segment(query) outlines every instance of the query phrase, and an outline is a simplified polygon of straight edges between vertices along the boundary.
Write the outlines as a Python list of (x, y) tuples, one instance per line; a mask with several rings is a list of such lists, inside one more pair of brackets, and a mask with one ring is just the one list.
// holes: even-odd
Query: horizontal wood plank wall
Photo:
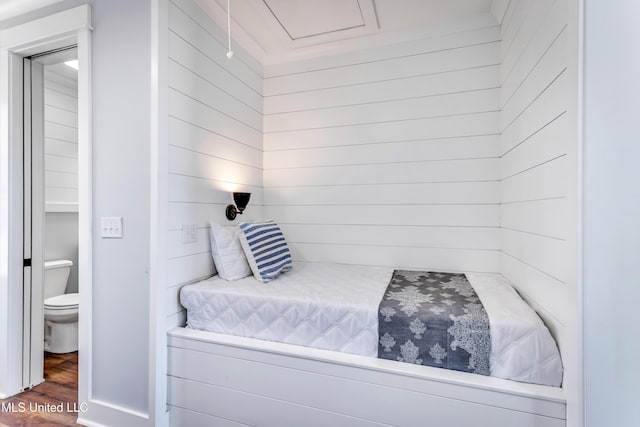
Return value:
[(265, 67), (264, 94), (264, 177), (265, 214), (282, 224), (298, 260), (460, 271), (498, 272), (500, 259), (499, 228), (500, 177), (499, 172), (499, 53), (500, 35), (498, 26), (347, 54)]
[(456, 426), (469, 425), (491, 427), (566, 427), (564, 395), (560, 390), (493, 378), (476, 376), (472, 381), (466, 374), (448, 370), (407, 364), (401, 369), (392, 361), (300, 347), (184, 329), (170, 331), (168, 367), (172, 425), (205, 426), (367, 426)]
[(44, 101), (44, 122), (45, 182), (45, 204), (47, 211), (73, 210), (77, 211), (78, 195), (78, 107), (77, 82), (69, 78), (44, 67), (44, 84), (45, 88)]
[(510, 0), (501, 26), (502, 40), (500, 51), (501, 114), (500, 119), (500, 164), (501, 194), (500, 198), (502, 273), (541, 315), (555, 336), (562, 351), (568, 315), (574, 311), (567, 308), (577, 302), (571, 300), (567, 282), (569, 264), (567, 238), (571, 219), (568, 214), (567, 189), (570, 168), (567, 157), (569, 135), (567, 111), (568, 105), (567, 48), (567, 2), (563, 0)]
[[(169, 155), (168, 200), (168, 261), (167, 328), (185, 325), (185, 312), (179, 302), (179, 291), (182, 285), (214, 275), (209, 238), (210, 223), (231, 224), (224, 216), (225, 206), (232, 202), (230, 191), (251, 191), (252, 197), (246, 213), (237, 220), (248, 220), (262, 217), (262, 112), (263, 108), (262, 91), (263, 80), (261, 65), (238, 47), (234, 47), (235, 55), (230, 61), (226, 56), (226, 34), (191, 0), (170, 0), (169, 5), (169, 86), (168, 151)], [(198, 237), (195, 243), (182, 243), (182, 224), (198, 224)]]

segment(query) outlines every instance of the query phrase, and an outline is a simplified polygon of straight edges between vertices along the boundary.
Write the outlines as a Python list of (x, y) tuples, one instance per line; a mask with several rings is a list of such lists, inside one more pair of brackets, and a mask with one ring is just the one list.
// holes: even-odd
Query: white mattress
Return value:
[[(234, 282), (227, 282), (216, 276), (194, 284), (184, 286), (181, 291), (181, 303), (187, 310), (187, 327), (201, 330), (376, 357), (378, 350), (378, 308), (394, 269), (335, 264), (295, 263), (294, 269), (268, 284), (260, 283), (251, 276)], [(526, 382), (558, 386), (562, 379), (562, 368), (557, 347), (549, 332), (537, 315), (500, 276), (481, 274), (466, 274), (484, 306), (490, 321), (491, 350), (490, 359), (492, 376)]]

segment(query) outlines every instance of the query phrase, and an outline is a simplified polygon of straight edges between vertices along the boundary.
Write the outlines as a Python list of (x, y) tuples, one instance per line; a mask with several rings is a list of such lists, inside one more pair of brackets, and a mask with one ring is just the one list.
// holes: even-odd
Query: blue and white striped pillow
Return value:
[(279, 226), (273, 220), (268, 222), (252, 223), (241, 223), (239, 226), (240, 231), (239, 235), (241, 244), (255, 278), (261, 282), (266, 283), (272, 281), (281, 273), (288, 271), (292, 269), (292, 260), (290, 251), (284, 236)]

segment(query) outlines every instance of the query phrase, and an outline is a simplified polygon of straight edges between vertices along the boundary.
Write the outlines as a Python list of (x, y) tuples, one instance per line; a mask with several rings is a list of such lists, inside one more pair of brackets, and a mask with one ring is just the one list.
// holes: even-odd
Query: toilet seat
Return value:
[(47, 298), (44, 303), (44, 315), (45, 321), (48, 321), (56, 323), (62, 323), (77, 322), (79, 309), (79, 293), (72, 293), (70, 294), (65, 294)]
[(79, 293), (70, 293), (68, 294), (64, 294), (48, 298), (44, 302), (45, 310), (49, 310), (53, 311), (58, 310), (62, 310), (77, 309), (79, 305)]

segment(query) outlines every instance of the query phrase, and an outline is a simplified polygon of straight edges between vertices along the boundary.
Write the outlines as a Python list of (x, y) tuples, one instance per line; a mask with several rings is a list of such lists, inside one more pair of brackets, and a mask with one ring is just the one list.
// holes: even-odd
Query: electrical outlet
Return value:
[(182, 227), (182, 242), (185, 243), (192, 243), (197, 242), (197, 224), (183, 224)]
[(103, 238), (123, 238), (123, 217), (101, 217), (101, 232), (100, 236)]

